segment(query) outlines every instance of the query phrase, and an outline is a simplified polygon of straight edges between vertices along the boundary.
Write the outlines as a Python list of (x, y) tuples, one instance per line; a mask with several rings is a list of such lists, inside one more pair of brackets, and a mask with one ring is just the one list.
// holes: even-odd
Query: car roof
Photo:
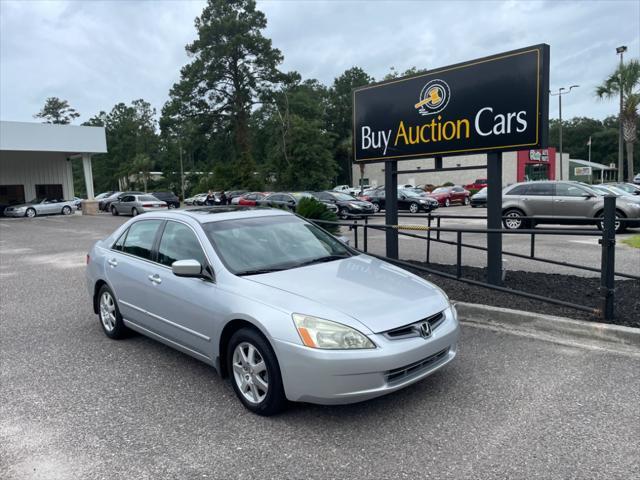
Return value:
[(235, 206), (213, 206), (211, 207), (200, 207), (181, 210), (174, 210), (166, 212), (158, 212), (153, 214), (154, 218), (180, 218), (189, 217), (197, 221), (202, 224), (218, 221), (261, 217), (293, 215), (293, 214), (282, 209), (265, 207)]

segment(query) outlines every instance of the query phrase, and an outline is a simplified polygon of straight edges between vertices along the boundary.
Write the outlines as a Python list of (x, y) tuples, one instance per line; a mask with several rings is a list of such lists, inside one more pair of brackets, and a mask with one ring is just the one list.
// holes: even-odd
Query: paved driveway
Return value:
[(459, 357), (453, 364), (413, 387), (367, 403), (338, 408), (298, 404), (279, 417), (263, 418), (248, 413), (237, 401), (230, 387), (208, 366), (141, 336), (114, 343), (103, 335), (83, 287), (83, 265), (89, 245), (124, 221), (120, 218), (75, 216), (0, 221), (0, 479), (193, 479), (198, 478), (375, 479), (398, 478), (477, 479), (627, 479), (640, 477), (640, 358), (615, 353), (563, 346), (536, 339), (469, 327), (463, 328)]
[[(535, 239), (535, 255), (542, 258), (600, 268), (601, 248), (598, 242), (600, 236), (537, 235)], [(616, 271), (634, 275), (640, 275), (639, 251), (619, 241), (640, 233), (640, 229), (635, 228), (618, 236), (616, 247)], [(503, 255), (507, 269), (516, 270), (589, 276), (600, 276), (597, 273), (554, 265)], [(426, 261), (426, 241), (400, 235), (399, 240), (400, 259)], [(506, 234), (503, 237), (503, 250), (525, 255), (530, 255), (530, 235)], [(456, 264), (456, 246), (432, 242), (431, 247), (431, 263)], [(468, 219), (443, 219), (441, 226), (451, 228), (486, 229), (486, 219), (478, 218)], [(486, 216), (486, 209), (460, 206), (440, 208), (433, 214), (476, 216)], [(482, 267), (486, 265), (486, 252), (463, 247), (463, 265)], [(370, 229), (368, 243), (369, 251), (380, 254), (385, 254), (385, 231)], [(463, 243), (486, 247), (486, 234), (478, 233), (463, 233)], [(427, 225), (427, 219), (414, 216), (404, 212), (407, 216), (399, 218), (399, 224), (410, 225)], [(538, 229), (555, 228), (580, 229), (595, 229), (595, 226), (584, 226), (540, 225)], [(441, 238), (451, 241), (456, 241), (456, 234), (443, 232)], [(373, 218), (371, 223), (384, 223), (384, 218)], [(424, 231), (408, 231), (407, 232), (426, 236)], [(359, 233), (359, 247), (362, 248), (362, 231)], [(353, 240), (353, 232), (347, 233)], [(434, 220), (432, 226), (437, 226)]]

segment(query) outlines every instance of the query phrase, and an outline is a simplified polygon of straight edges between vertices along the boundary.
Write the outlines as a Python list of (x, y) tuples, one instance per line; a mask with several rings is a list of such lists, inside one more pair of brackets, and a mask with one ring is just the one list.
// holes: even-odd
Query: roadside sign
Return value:
[(547, 148), (548, 129), (549, 45), (542, 44), (429, 71), (420, 75), (402, 78), (358, 88), (353, 91), (353, 121), (354, 161), (359, 162), (371, 162), (483, 152)]
[(590, 176), (592, 173), (592, 167), (575, 167), (574, 170), (574, 175), (577, 176)]

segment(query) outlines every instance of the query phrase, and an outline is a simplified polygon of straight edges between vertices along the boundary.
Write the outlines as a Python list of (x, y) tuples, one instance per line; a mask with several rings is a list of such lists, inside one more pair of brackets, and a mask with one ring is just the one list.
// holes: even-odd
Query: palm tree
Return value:
[[(632, 181), (633, 177), (633, 158), (634, 144), (637, 138), (636, 129), (636, 124), (638, 117), (638, 108), (640, 104), (640, 63), (637, 59), (631, 61), (618, 67), (615, 72), (608, 77), (603, 84), (597, 87), (596, 94), (599, 98), (604, 98), (609, 99), (618, 97), (622, 90), (623, 103), (620, 120), (622, 127), (624, 140), (626, 145), (628, 173), (627, 181)], [(622, 179), (622, 172), (619, 172), (619, 179)]]

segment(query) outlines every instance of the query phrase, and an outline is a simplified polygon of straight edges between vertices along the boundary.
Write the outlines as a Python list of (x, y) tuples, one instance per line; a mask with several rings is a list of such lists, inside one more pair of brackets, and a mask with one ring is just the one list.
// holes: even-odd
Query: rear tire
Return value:
[(339, 214), (342, 219), (348, 219), (349, 217), (349, 210), (345, 207), (344, 207), (340, 209)]
[(104, 333), (110, 338), (115, 340), (125, 338), (131, 331), (125, 326), (113, 293), (109, 287), (105, 284), (100, 289), (98, 293), (98, 316)]
[(374, 212), (377, 213), (379, 213), (381, 208), (380, 207), (379, 203), (376, 202), (372, 202)]
[(264, 416), (270, 416), (281, 412), (286, 406), (287, 402), (283, 386), (278, 360), (271, 346), (261, 333), (253, 328), (241, 328), (232, 335), (227, 350), (227, 365), (230, 381), (235, 392), (239, 399), (246, 408), (252, 412)]
[(115, 206), (112, 206), (111, 208), (111, 212), (113, 216), (118, 216), (119, 214)]
[(470, 200), (469, 197), (464, 197), (464, 201), (463, 202), (465, 206), (466, 206), (470, 204)]
[(521, 217), (525, 216), (523, 212), (519, 210), (515, 209), (511, 209), (504, 212), (503, 216), (508, 218), (503, 218), (503, 224), (506, 229), (511, 230), (515, 230), (525, 228), (525, 221)]
[[(620, 218), (626, 218), (620, 212), (616, 211), (615, 233), (618, 234), (625, 232), (627, 228), (625, 224), (619, 221)], [(604, 220), (602, 216), (603, 212), (601, 212), (597, 215), (601, 218), (596, 224), (598, 229), (602, 231), (604, 227), (603, 226)]]
[(444, 204), (445, 207), (449, 207), (450, 205), (450, 199), (448, 198), (446, 198)]

